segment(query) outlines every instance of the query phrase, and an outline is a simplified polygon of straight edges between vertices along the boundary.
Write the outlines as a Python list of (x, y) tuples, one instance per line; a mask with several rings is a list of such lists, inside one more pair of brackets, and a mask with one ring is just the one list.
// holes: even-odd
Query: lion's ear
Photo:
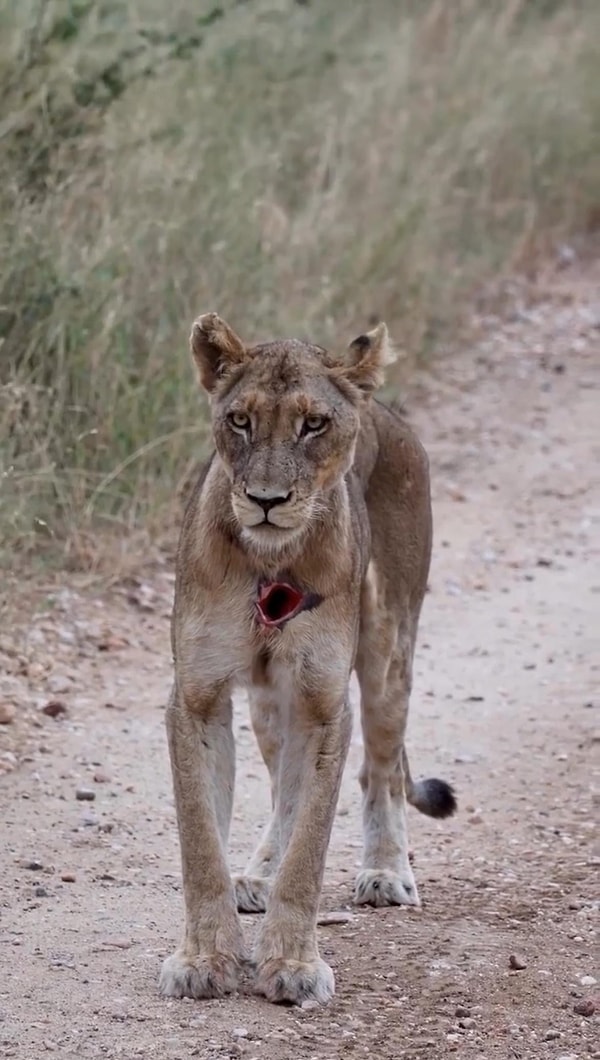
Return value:
[(387, 326), (382, 321), (372, 330), (359, 336), (350, 344), (347, 364), (344, 373), (347, 379), (366, 393), (371, 393), (382, 385), (384, 381), (384, 368), (396, 359), (396, 355), (390, 343)]
[(241, 340), (225, 321), (215, 313), (211, 312), (198, 317), (192, 327), (190, 338), (190, 348), (199, 373), (201, 383), (208, 392), (213, 391), (219, 380), (224, 377), (231, 368), (243, 364), (249, 357)]

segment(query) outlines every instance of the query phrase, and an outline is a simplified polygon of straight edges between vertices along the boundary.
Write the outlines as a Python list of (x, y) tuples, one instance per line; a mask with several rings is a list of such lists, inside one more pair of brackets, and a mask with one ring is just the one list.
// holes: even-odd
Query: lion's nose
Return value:
[(291, 498), (291, 491), (284, 493), (272, 489), (256, 487), (250, 490), (246, 489), (246, 494), (249, 500), (261, 507), (266, 515), (275, 506), (286, 503)]

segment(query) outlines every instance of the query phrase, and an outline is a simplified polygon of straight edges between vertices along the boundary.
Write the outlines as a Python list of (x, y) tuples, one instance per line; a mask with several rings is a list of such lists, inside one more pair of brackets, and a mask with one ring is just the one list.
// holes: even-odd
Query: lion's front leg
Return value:
[(236, 989), (239, 968), (244, 955), (242, 936), (225, 851), (231, 813), (235, 766), (230, 699), (221, 692), (194, 696), (191, 702), (175, 690), (167, 711), (167, 727), (181, 849), (185, 918), (184, 940), (176, 952), (163, 963), (158, 987), (165, 996), (201, 998), (219, 997)]
[(272, 815), (259, 844), (243, 874), (233, 877), (238, 911), (248, 913), (261, 913), (266, 910), (272, 882), (281, 858), (281, 842), (278, 811), (280, 762), (283, 737), (283, 718), (278, 698), (271, 690), (262, 689), (258, 692), (250, 691), (249, 698), (251, 721), (261, 754), (269, 772), (272, 798)]
[(305, 700), (293, 706), (281, 751), (277, 815), (283, 857), (273, 883), (268, 909), (254, 952), (257, 990), (273, 1002), (301, 1003), (305, 1000), (328, 1001), (334, 993), (334, 977), (331, 969), (319, 956), (316, 933), (316, 923), (327, 849), (344, 765), (350, 740), (351, 714), (348, 702), (344, 700), (317, 712), (314, 703)]

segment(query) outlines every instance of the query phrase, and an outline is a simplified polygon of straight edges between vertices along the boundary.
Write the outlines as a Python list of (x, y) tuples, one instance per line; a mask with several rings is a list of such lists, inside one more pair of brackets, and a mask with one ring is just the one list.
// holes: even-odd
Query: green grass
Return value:
[(178, 482), (207, 446), (206, 418), (186, 352), (190, 322), (199, 312), (217, 308), (248, 340), (291, 334), (342, 345), (372, 317), (386, 318), (399, 344), (423, 356), (453, 335), (477, 287), (557, 240), (597, 224), (600, 201), (600, 6), (596, 0), (497, 3), (478, 0), (392, 0), (296, 3), (292, 0), (232, 0), (222, 3), (145, 0), (12, 0), (0, 14), (0, 558), (43, 552), (106, 526), (123, 536), (141, 525), (161, 526)]

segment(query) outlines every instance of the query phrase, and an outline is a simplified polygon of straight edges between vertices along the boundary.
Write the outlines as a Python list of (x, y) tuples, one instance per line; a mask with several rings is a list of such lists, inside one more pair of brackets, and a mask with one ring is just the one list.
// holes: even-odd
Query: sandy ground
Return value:
[[(163, 724), (170, 673), (168, 627), (173, 574), (167, 564), (98, 597), (70, 584), (50, 593), (38, 585), (32, 613), (0, 636), (0, 764), (1, 840), (0, 891), (0, 1057), (34, 1060), (43, 1057), (245, 1058), (249, 1060), (328, 1060), (340, 1057), (425, 1060), (449, 1057), (573, 1060), (600, 1057), (598, 952), (594, 939), (600, 859), (594, 836), (593, 772), (600, 745), (598, 713), (600, 578), (598, 562), (600, 317), (597, 275), (558, 281), (536, 305), (516, 310), (508, 321), (483, 318), (476, 347), (437, 366), (435, 381), (423, 379), (408, 407), (431, 454), (436, 524), (435, 557), (421, 627), (408, 743), (415, 773), (447, 777), (457, 788), (461, 810), (452, 822), (430, 822), (411, 811), (411, 838), (423, 909), (352, 909), (351, 888), (360, 853), (358, 769), (361, 753), (360, 727), (355, 729), (331, 845), (322, 908), (349, 914), (319, 929), (322, 952), (336, 972), (337, 995), (327, 1010), (276, 1008), (248, 993), (213, 1002), (163, 1001), (156, 994), (159, 963), (177, 942), (182, 922), (179, 855)], [(241, 869), (268, 813), (268, 788), (241, 698), (237, 705), (238, 786), (230, 856), (234, 869)], [(249, 936), (257, 920), (243, 918)]]

